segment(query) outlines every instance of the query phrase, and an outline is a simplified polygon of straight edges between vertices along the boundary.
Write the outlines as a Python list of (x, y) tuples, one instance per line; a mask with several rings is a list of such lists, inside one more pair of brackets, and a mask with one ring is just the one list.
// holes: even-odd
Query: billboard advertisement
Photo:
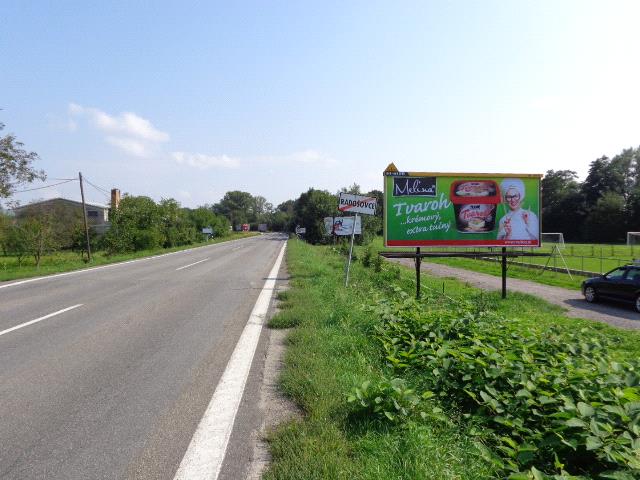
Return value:
[[(326, 235), (351, 236), (355, 217), (325, 217), (324, 220)], [(362, 231), (362, 225), (361, 218), (357, 216), (357, 220), (355, 226), (355, 234), (360, 235)]]
[(450, 246), (471, 247), (540, 246), (540, 181), (542, 174), (496, 174), (399, 172), (392, 163), (384, 173), (384, 242), (386, 247)]

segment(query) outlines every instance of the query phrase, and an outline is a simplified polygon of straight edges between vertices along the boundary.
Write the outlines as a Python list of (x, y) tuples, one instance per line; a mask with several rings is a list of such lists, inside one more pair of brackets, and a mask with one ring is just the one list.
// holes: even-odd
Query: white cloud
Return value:
[(148, 156), (152, 150), (154, 145), (167, 142), (170, 138), (168, 133), (156, 129), (150, 121), (132, 112), (124, 112), (117, 115), (111, 115), (97, 108), (87, 107), (71, 102), (67, 110), (72, 118), (69, 120), (75, 124), (74, 118), (85, 118), (96, 129), (106, 134), (105, 140), (128, 154), (140, 157)]
[(331, 157), (316, 150), (310, 149), (306, 150), (300, 151), (285, 155), (275, 156), (268, 156), (260, 157), (257, 159), (266, 162), (280, 164), (299, 164), (323, 166), (328, 166), (337, 164), (336, 160)]
[(116, 137), (108, 136), (104, 139), (112, 145), (133, 156), (144, 158), (150, 156), (151, 148), (147, 143), (134, 139), (123, 137)]
[(186, 165), (203, 170), (216, 167), (227, 168), (236, 168), (240, 166), (240, 160), (224, 155), (216, 156), (199, 153), (173, 152), (172, 155), (175, 161), (179, 164)]

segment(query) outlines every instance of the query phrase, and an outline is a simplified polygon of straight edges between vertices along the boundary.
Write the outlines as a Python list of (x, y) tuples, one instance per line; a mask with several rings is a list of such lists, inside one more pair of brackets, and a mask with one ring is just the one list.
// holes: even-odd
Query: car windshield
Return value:
[(625, 274), (627, 270), (626, 268), (618, 268), (606, 274), (605, 277), (608, 279), (615, 279), (622, 278)]

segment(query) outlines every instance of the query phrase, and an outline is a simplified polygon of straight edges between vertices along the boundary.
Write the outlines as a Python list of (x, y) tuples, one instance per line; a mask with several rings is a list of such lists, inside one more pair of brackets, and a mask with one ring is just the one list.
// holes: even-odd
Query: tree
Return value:
[(338, 202), (337, 197), (327, 191), (310, 188), (307, 192), (301, 194), (294, 204), (294, 223), (306, 228), (305, 238), (312, 243), (319, 243), (327, 238), (323, 221), (324, 217), (336, 215)]
[(596, 205), (589, 214), (585, 223), (585, 232), (588, 240), (595, 242), (622, 242), (625, 238), (626, 229), (625, 206), (625, 199), (621, 194), (610, 191), (608, 191), (597, 201)]
[(166, 248), (194, 243), (197, 237), (197, 233), (195, 227), (190, 221), (187, 210), (181, 208), (179, 202), (171, 198), (161, 200), (158, 206), (161, 219), (160, 228), (163, 236), (162, 245)]
[(9, 234), (11, 228), (13, 223), (12, 218), (8, 215), (4, 213), (4, 211), (0, 210), (0, 248), (2, 251), (3, 255), (7, 256), (7, 241)]
[[(17, 186), (37, 180), (43, 180), (47, 177), (43, 171), (34, 169), (32, 164), (40, 157), (34, 152), (28, 152), (23, 149), (24, 144), (16, 140), (15, 136), (11, 134), (0, 137), (0, 198), (8, 198), (13, 192)], [(4, 130), (4, 124), (0, 122), (0, 131)]]
[(59, 244), (57, 241), (54, 228), (54, 220), (51, 215), (45, 214), (38, 216), (31, 216), (20, 222), (18, 227), (22, 232), (22, 239), (26, 251), (33, 256), (35, 262), (36, 268), (40, 267), (42, 256), (59, 248)]
[(202, 232), (202, 229), (212, 227), (216, 222), (218, 218), (209, 207), (203, 206), (189, 211), (189, 217), (191, 222), (194, 226), (198, 232)]
[(547, 232), (562, 232), (567, 240), (579, 240), (581, 233), (581, 226), (586, 215), (584, 198), (577, 180), (577, 172), (570, 170), (548, 170), (541, 181), (542, 212), (541, 210), (543, 230)]
[(273, 231), (292, 232), (296, 226), (293, 224), (295, 200), (287, 200), (276, 207), (271, 214), (269, 219), (269, 223)]
[(110, 211), (111, 227), (103, 239), (103, 244), (108, 253), (134, 251), (157, 248), (162, 245), (164, 237), (161, 230), (162, 214), (160, 208), (151, 198), (143, 196), (130, 196), (125, 194), (117, 209)]
[(26, 243), (24, 230), (16, 225), (11, 225), (6, 231), (3, 240), (3, 251), (5, 255), (9, 254), (15, 256), (18, 262), (18, 266), (22, 266), (22, 260), (28, 252)]
[(214, 213), (222, 215), (229, 219), (229, 220), (234, 227), (239, 224), (248, 223), (254, 213), (255, 203), (251, 194), (247, 192), (237, 191), (231, 191), (226, 193), (221, 201), (213, 207)]

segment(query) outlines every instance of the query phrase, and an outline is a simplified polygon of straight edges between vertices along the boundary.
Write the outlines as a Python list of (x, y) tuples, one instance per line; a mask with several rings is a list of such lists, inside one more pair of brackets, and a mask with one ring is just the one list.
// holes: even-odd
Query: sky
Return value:
[[(217, 202), (230, 190), (247, 191), (277, 205), (313, 187), (333, 192), (357, 182), (363, 190), (382, 189), (382, 172), (391, 161), (402, 171), (542, 173), (550, 169), (572, 169), (583, 179), (592, 160), (640, 145), (640, 38), (637, 34), (640, 1), (594, 1), (376, 1), (146, 2), (3, 1), (0, 5), (0, 122), (41, 159), (36, 164), (50, 179), (23, 188), (51, 185), (82, 173), (92, 184), (86, 190), (88, 201), (107, 203), (104, 191), (115, 187), (130, 194), (175, 199), (188, 208)], [(79, 200), (78, 181), (14, 195), (20, 203), (59, 196)]]

